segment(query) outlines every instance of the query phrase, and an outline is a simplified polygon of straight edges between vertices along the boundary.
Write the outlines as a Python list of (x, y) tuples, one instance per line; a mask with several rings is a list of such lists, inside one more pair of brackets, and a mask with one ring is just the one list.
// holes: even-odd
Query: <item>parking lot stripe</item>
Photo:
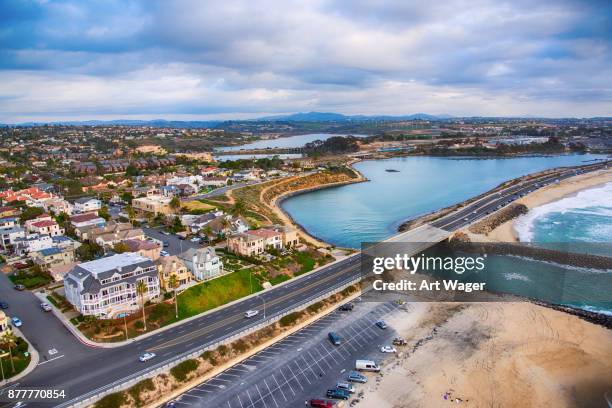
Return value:
[(287, 401), (288, 401), (285, 395), (283, 390), (280, 386), (273, 373), (272, 376), (272, 377), (276, 383), (278, 388), (283, 396), (286, 402)]
[(260, 397), (260, 399), (264, 405), (265, 407), (266, 405), (265, 401), (257, 384), (255, 384)]
[(236, 395), (241, 407), (241, 408), (245, 408), (244, 407), (239, 396), (239, 394)]
[(251, 403), (251, 406), (254, 406), (254, 404), (249, 392), (247, 388), (246, 393), (247, 391), (247, 396), (248, 396)]
[[(294, 396), (296, 395), (296, 394), (292, 386), (291, 385), (289, 380), (287, 380), (287, 378), (281, 368), (280, 370), (279, 370), (283, 377), (285, 381), (285, 384), (289, 385), (291, 391)], [(301, 387), (301, 385), (299, 383), (299, 381), (297, 381), (299, 386)], [(303, 391), (303, 388), (302, 389)]]
[(268, 390), (268, 391), (274, 402), (276, 407), (278, 408), (279, 406), (274, 396), (274, 395), (270, 389), (270, 388), (265, 378), (264, 377), (264, 382)]
[[(299, 380), (297, 380), (297, 376), (295, 376), (295, 374), (291, 368), (289, 363), (287, 366), (291, 372), (293, 377), (295, 377), (298, 384), (302, 390), (304, 390)], [(311, 384), (307, 376), (303, 373), (302, 374), (306, 379), (306, 381), (310, 384)], [(299, 367), (297, 368), (299, 369)], [(301, 371), (297, 371), (299, 372)]]

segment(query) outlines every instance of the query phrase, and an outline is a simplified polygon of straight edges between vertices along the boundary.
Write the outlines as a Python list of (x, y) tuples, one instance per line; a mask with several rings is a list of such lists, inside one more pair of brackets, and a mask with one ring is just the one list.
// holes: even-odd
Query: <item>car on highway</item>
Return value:
[(146, 362), (156, 357), (156, 354), (151, 352), (144, 352), (139, 356), (139, 360), (142, 362)]
[(255, 316), (258, 315), (259, 311), (255, 310), (248, 310), (244, 313), (244, 317), (246, 318), (250, 318)]
[(376, 321), (375, 325), (381, 329), (383, 329), (383, 330), (387, 328), (387, 325), (385, 321), (383, 320), (380, 320)]
[(44, 302), (40, 304), (41, 309), (46, 312), (48, 312), (52, 311), (52, 310), (51, 306), (47, 303)]
[(5, 302), (1, 302), (0, 300), (0, 309), (4, 309), (5, 310), (9, 308), (9, 304)]
[(397, 352), (396, 348), (395, 348), (391, 346), (382, 346), (380, 349), (381, 352), (384, 353), (395, 353)]
[(347, 391), (339, 389), (328, 389), (325, 395), (329, 398), (347, 400), (350, 398), (350, 393)]
[(311, 399), (309, 402), (311, 407), (320, 408), (334, 408), (335, 404), (334, 402), (326, 400), (320, 399)]
[(15, 290), (21, 291), (25, 290), (25, 286), (22, 284), (16, 284), (14, 287)]
[(342, 390), (347, 391), (350, 393), (355, 393), (356, 389), (355, 390), (355, 386), (347, 382), (339, 382), (336, 384), (336, 388)]
[(165, 257), (169, 256), (170, 255), (169, 252), (165, 251), (166, 250), (161, 250), (160, 252), (160, 256)]
[(350, 371), (347, 377), (347, 380), (351, 382), (360, 383), (366, 383), (367, 381), (367, 377), (363, 375), (356, 371)]
[(22, 326), (23, 323), (22, 322), (18, 317), (12, 317), (11, 319), (12, 323), (15, 327), (19, 327)]

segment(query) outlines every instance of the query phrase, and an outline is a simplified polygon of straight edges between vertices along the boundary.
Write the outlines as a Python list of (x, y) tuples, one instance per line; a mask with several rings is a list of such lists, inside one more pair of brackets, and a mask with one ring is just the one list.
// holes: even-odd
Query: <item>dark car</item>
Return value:
[(385, 322), (383, 321), (385, 320), (379, 320), (375, 323), (380, 329), (384, 329), (383, 330), (387, 328), (387, 326)]
[(9, 308), (9, 304), (5, 302), (0, 302), (0, 309), (7, 309)]
[(328, 389), (325, 395), (329, 398), (347, 400), (350, 398), (350, 393), (347, 391), (340, 389)]
[(165, 248), (169, 247), (169, 242), (165, 241), (163, 241), (163, 247)]
[(342, 338), (340, 335), (335, 332), (329, 332), (328, 335), (328, 337), (330, 341), (333, 345), (338, 346), (341, 344)]
[(354, 307), (355, 306), (351, 303), (348, 303), (341, 305), (339, 308), (340, 311), (352, 311)]
[(14, 286), (14, 290), (15, 289), (19, 291), (21, 291), (25, 290), (25, 286), (22, 284), (17, 284)]

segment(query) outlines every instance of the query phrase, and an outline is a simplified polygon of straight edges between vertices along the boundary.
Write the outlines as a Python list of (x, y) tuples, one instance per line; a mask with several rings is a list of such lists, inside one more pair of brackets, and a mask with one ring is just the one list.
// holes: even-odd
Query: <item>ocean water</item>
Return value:
[(612, 243), (612, 182), (607, 184), (584, 190), (572, 196), (532, 209), (529, 213), (518, 218), (515, 223), (515, 229), (520, 240), (524, 242), (554, 243), (567, 242)]
[[(585, 154), (551, 156), (477, 159), (469, 158), (411, 157), (359, 162), (354, 166), (371, 181), (315, 191), (295, 196), (282, 202), (282, 206), (297, 222), (314, 235), (337, 246), (359, 248), (362, 242), (374, 242), (392, 236), (403, 221), (459, 202), (482, 193), (509, 179), (550, 168), (583, 164), (589, 160), (606, 158), (602, 155)], [(386, 169), (393, 169), (399, 172), (387, 172)]]

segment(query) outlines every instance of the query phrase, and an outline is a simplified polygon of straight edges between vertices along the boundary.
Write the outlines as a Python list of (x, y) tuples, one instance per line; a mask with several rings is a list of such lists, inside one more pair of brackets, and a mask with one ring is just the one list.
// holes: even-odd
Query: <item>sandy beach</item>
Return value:
[[(557, 184), (552, 184), (531, 193), (517, 200), (516, 203), (525, 205), (530, 209), (576, 194), (580, 191), (598, 186), (612, 181), (612, 169), (608, 169), (590, 173), (583, 174), (566, 179)], [(504, 223), (499, 226), (485, 236), (470, 233), (474, 240), (490, 240), (504, 242), (516, 242), (518, 239), (514, 226), (515, 219)]]
[(407, 311), (399, 311), (386, 321), (408, 341), (408, 346), (401, 348), (398, 354), (385, 360), (380, 374), (372, 374), (360, 401), (357, 406), (384, 408), (461, 406), (480, 407), (605, 407), (603, 396), (606, 391), (612, 390), (612, 331), (558, 311), (524, 302), (513, 303), (451, 304), (417, 303), (409, 305)]

